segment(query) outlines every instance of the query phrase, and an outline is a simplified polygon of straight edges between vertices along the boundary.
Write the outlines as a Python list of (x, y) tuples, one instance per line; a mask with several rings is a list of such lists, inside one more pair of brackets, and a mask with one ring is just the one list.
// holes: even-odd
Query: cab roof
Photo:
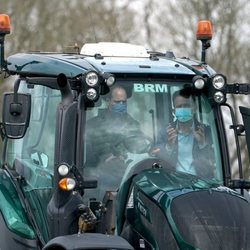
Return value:
[[(89, 70), (95, 70), (101, 72), (117, 73), (136, 74), (169, 74), (186, 75), (205, 74), (209, 75), (214, 72), (211, 68), (206, 65), (202, 65), (198, 62), (193, 61), (187, 58), (183, 59), (170, 58), (161, 54), (151, 54), (139, 47), (139, 54), (135, 53), (130, 45), (126, 45), (126, 48), (130, 53), (123, 50), (121, 54), (116, 55), (113, 51), (121, 51), (118, 43), (113, 44), (113, 50), (106, 54), (100, 50), (94, 50), (94, 47), (90, 45), (91, 53), (87, 53), (87, 51), (82, 48), (81, 52), (86, 54), (70, 54), (48, 53), (34, 52), (36, 53), (21, 53), (10, 56), (7, 60), (8, 70), (10, 74), (18, 74), (24, 76), (56, 76), (61, 73), (63, 73), (69, 78), (73, 78), (82, 74)], [(105, 43), (100, 46), (104, 47)]]

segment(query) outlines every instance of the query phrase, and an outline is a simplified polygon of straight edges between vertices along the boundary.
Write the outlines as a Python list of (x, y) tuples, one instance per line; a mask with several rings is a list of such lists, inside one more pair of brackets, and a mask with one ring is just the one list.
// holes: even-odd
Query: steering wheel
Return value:
[(143, 134), (136, 134), (138, 135), (133, 135), (125, 136), (118, 141), (114, 146), (114, 148), (118, 148), (121, 145), (123, 145), (126, 150), (130, 153), (139, 154), (147, 153), (151, 150), (153, 143), (152, 139), (150, 137), (146, 136)]

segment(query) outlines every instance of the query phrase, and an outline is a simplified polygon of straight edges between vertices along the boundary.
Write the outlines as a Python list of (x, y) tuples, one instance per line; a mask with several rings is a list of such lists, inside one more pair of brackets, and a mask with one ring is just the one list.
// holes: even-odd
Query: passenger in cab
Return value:
[(211, 132), (210, 127), (199, 122), (196, 117), (196, 108), (193, 96), (184, 89), (174, 92), (172, 100), (173, 101), (175, 121), (169, 125), (160, 130), (158, 137), (158, 142), (156, 148), (152, 151), (155, 153), (161, 158), (166, 160), (169, 164), (179, 171), (190, 173), (201, 177), (210, 178), (214, 177), (214, 165), (213, 161), (214, 157), (213, 154)]

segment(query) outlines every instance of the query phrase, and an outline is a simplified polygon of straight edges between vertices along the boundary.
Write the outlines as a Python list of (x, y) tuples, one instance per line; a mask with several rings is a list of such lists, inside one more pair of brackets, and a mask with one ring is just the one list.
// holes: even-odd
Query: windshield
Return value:
[(219, 145), (217, 131), (213, 112), (206, 96), (193, 94), (187, 83), (174, 82), (134, 80), (136, 81), (118, 81), (108, 94), (101, 97), (94, 107), (88, 107), (86, 111), (85, 156), (85, 174), (86, 178), (97, 178), (99, 187), (95, 190), (87, 190), (85, 193), (88, 198), (94, 197), (100, 199), (102, 199), (106, 191), (113, 191), (118, 189), (122, 179), (126, 179), (126, 174), (129, 168), (133, 167), (136, 162), (150, 158), (155, 157), (165, 160), (168, 165), (176, 170), (196, 175), (202, 178), (217, 182), (222, 183), (222, 171)]
[[(186, 172), (222, 184), (222, 170), (218, 137), (213, 111), (206, 96), (199, 95), (186, 91), (188, 83), (146, 80), (117, 80), (115, 85), (106, 95), (101, 95), (98, 101), (86, 107), (86, 119), (82, 119), (86, 123), (84, 137), (84, 179), (97, 179), (98, 185), (97, 189), (85, 190), (85, 197), (102, 199), (106, 191), (114, 191), (118, 189), (122, 179), (126, 177), (126, 171), (137, 162), (150, 158), (161, 158), (171, 167), (178, 171)], [(40, 86), (27, 85), (23, 80), (19, 92), (32, 93), (32, 111), (30, 125), (24, 138), (17, 140), (9, 140), (6, 158), (9, 165), (13, 167), (13, 162), (19, 160), (15, 165), (19, 172), (26, 180), (25, 193), (35, 193), (36, 198), (44, 206), (48, 203), (51, 193), (53, 175), (56, 114), (56, 108), (61, 99), (59, 91)], [(178, 93), (181, 89), (185, 89), (184, 93)]]

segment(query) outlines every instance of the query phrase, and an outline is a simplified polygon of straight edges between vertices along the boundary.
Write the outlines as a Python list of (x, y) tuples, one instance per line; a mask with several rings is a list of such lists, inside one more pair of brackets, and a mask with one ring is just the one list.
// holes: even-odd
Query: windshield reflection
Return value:
[[(135, 162), (154, 157), (162, 159), (177, 171), (179, 171), (194, 175), (217, 182), (221, 182), (222, 178), (220, 157), (218, 149), (218, 140), (216, 127), (212, 110), (206, 97), (202, 96), (194, 96), (192, 92), (184, 93), (184, 97), (178, 97), (175, 101), (174, 92), (184, 89), (183, 85), (178, 85), (155, 82), (155, 84), (144, 82), (141, 85), (137, 82), (120, 82), (110, 92), (99, 100), (96, 106), (87, 108), (87, 117), (85, 139), (86, 144), (85, 157), (85, 175), (90, 178), (95, 178), (99, 181), (97, 190), (86, 190), (86, 196), (102, 199), (106, 191), (114, 191), (118, 189), (122, 179), (125, 179), (124, 174), (128, 166), (132, 167)], [(168, 152), (169, 143), (169, 137), (174, 141), (172, 150)]]

